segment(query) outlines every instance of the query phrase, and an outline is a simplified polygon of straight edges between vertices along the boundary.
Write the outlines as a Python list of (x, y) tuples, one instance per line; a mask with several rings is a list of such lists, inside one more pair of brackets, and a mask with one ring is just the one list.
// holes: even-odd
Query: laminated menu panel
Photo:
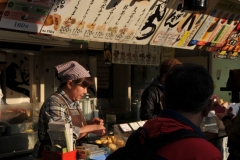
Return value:
[(214, 8), (218, 1), (213, 0), (209, 1), (209, 5), (206, 11), (194, 11), (184, 10), (182, 7), (182, 1), (180, 0), (176, 0), (173, 5), (172, 5), (168, 14), (164, 19), (157, 31), (153, 37), (150, 43), (152, 45), (157, 45), (169, 47), (179, 48), (190, 49), (194, 49), (195, 47), (188, 46), (189, 43), (192, 37), (193, 37), (200, 27), (209, 14), (212, 9)]
[(112, 43), (112, 63), (119, 64), (125, 64), (144, 65), (151, 65), (155, 66), (160, 64), (160, 57), (161, 47), (157, 46), (145, 45), (125, 44), (118, 43), (114, 43), (113, 45)]
[(222, 24), (220, 29), (217, 33), (214, 38), (209, 41), (211, 47), (222, 47), (230, 35), (231, 33), (235, 28), (238, 24), (240, 20), (240, 4), (235, 4), (233, 10), (229, 10), (229, 13), (227, 18), (222, 20)]
[(40, 32), (40, 31), (49, 12), (52, 6), (53, 2), (53, 0), (43, 1), (36, 1), (16, 0), (9, 0), (2, 16), (0, 23), (0, 27), (3, 28), (31, 32)]
[(230, 10), (232, 10), (234, 6), (233, 3), (230, 2), (226, 0), (220, 0), (218, 4), (216, 6), (211, 12), (210, 14), (204, 22), (201, 27), (196, 34), (192, 39), (189, 44), (195, 46), (193, 45), (198, 45), (203, 46), (212, 41), (218, 32), (220, 31), (224, 24), (224, 23), (228, 22), (225, 20), (228, 19), (230, 15)]
[(93, 0), (89, 1), (77, 0), (70, 2), (67, 8), (67, 12), (61, 15), (61, 22), (57, 30), (54, 35), (55, 36), (67, 38), (94, 41), (117, 43), (126, 43), (147, 44), (160, 23), (162, 18), (166, 15), (168, 9), (166, 7), (168, 3), (170, 4), (175, 0), (165, 1), (158, 1), (154, 0), (148, 1), (138, 1), (126, 0), (122, 1), (116, 0)]
[(64, 15), (67, 10), (68, 7), (71, 1), (72, 0), (55, 0), (55, 1), (51, 10), (47, 17), (41, 30), (41, 33), (46, 34), (54, 34), (57, 30), (60, 25), (60, 24), (63, 20), (61, 16)]

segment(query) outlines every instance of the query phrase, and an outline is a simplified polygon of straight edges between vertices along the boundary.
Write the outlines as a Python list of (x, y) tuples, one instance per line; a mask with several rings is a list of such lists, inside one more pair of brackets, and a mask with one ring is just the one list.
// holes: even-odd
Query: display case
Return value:
[[(0, 123), (1, 133), (4, 135), (9, 135), (19, 133), (23, 133), (27, 132), (34, 131), (37, 129), (36, 126), (37, 120), (38, 122), (39, 111), (42, 104), (41, 102), (37, 103), (28, 103), (14, 104), (4, 105), (0, 105)], [(8, 133), (4, 133), (5, 130)]]
[[(120, 148), (121, 147), (125, 146), (126, 143), (128, 138), (132, 133), (133, 132), (139, 128), (139, 127), (143, 126), (146, 121), (135, 121), (137, 122), (132, 122), (121, 124), (115, 124), (114, 127), (114, 133), (116, 149)], [(122, 128), (121, 126), (122, 124)], [(129, 128), (130, 126), (130, 130)]]
[(38, 139), (37, 136), (37, 125), (40, 108), (42, 104), (43, 103), (21, 103), (23, 104), (18, 104), (0, 105), (0, 137), (0, 141), (5, 143), (0, 143), (0, 159), (6, 157), (10, 157), (19, 154), (27, 152), (31, 152), (34, 146)]

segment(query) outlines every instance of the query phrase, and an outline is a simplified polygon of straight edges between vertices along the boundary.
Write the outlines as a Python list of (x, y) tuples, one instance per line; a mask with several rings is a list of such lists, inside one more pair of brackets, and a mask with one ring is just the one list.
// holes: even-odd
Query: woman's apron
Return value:
[[(76, 126), (81, 128), (82, 127), (87, 125), (87, 123), (83, 114), (77, 107), (74, 109), (70, 109), (68, 104), (67, 103), (60, 95), (56, 94), (53, 95), (55, 95), (65, 103), (69, 114), (71, 117), (72, 122), (73, 126)], [(76, 145), (81, 145), (81, 139), (83, 139), (83, 137), (79, 139), (78, 138)]]
[[(71, 117), (73, 126), (76, 126), (81, 128), (82, 127), (87, 125), (86, 121), (82, 113), (78, 108), (74, 109), (70, 109), (68, 106), (67, 102), (59, 95), (55, 93), (54, 95), (60, 99), (63, 103), (65, 103), (66, 106), (69, 114)], [(46, 140), (42, 141), (39, 142), (41, 143), (38, 150), (37, 152), (36, 150), (36, 156), (40, 158), (42, 157), (42, 151), (44, 150), (44, 146), (47, 145), (51, 145), (51, 141), (49, 140), (44, 141)], [(81, 145), (82, 143), (82, 139), (85, 137), (83, 137), (81, 138), (76, 141), (76, 145)]]

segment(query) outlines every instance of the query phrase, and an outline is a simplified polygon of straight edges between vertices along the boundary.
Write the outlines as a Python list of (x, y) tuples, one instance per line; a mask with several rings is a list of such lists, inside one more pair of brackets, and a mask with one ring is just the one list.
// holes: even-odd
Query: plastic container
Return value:
[(105, 155), (106, 152), (105, 149), (98, 148), (100, 149), (92, 151), (89, 152), (89, 156), (87, 156), (91, 159), (97, 156), (100, 156)]
[(216, 116), (213, 116), (209, 117), (204, 117), (203, 121), (203, 125), (201, 129), (202, 129), (203, 132), (216, 133), (218, 133), (219, 127), (218, 129), (218, 125), (216, 121)]
[(115, 139), (114, 144), (116, 145), (116, 149), (120, 148), (124, 146), (125, 146), (126, 142), (128, 138), (128, 135), (126, 135), (120, 131), (119, 127), (117, 126), (119, 125), (114, 125), (114, 135)]
[(87, 150), (89, 150), (93, 151), (99, 149), (99, 146), (97, 145), (84, 143), (83, 142), (82, 146), (85, 146)]
[(41, 159), (46, 160), (76, 160), (77, 152), (77, 150), (69, 151), (71, 152), (62, 153), (47, 151), (45, 149), (45, 152), (44, 150), (42, 154), (43, 158)]

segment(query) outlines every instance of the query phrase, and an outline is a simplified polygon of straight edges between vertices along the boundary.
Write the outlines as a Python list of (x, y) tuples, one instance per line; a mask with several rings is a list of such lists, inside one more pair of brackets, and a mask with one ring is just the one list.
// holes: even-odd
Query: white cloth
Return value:
[(229, 103), (229, 104), (228, 108), (232, 108), (232, 113), (234, 114), (234, 118), (236, 116), (238, 112), (240, 107), (240, 103)]

